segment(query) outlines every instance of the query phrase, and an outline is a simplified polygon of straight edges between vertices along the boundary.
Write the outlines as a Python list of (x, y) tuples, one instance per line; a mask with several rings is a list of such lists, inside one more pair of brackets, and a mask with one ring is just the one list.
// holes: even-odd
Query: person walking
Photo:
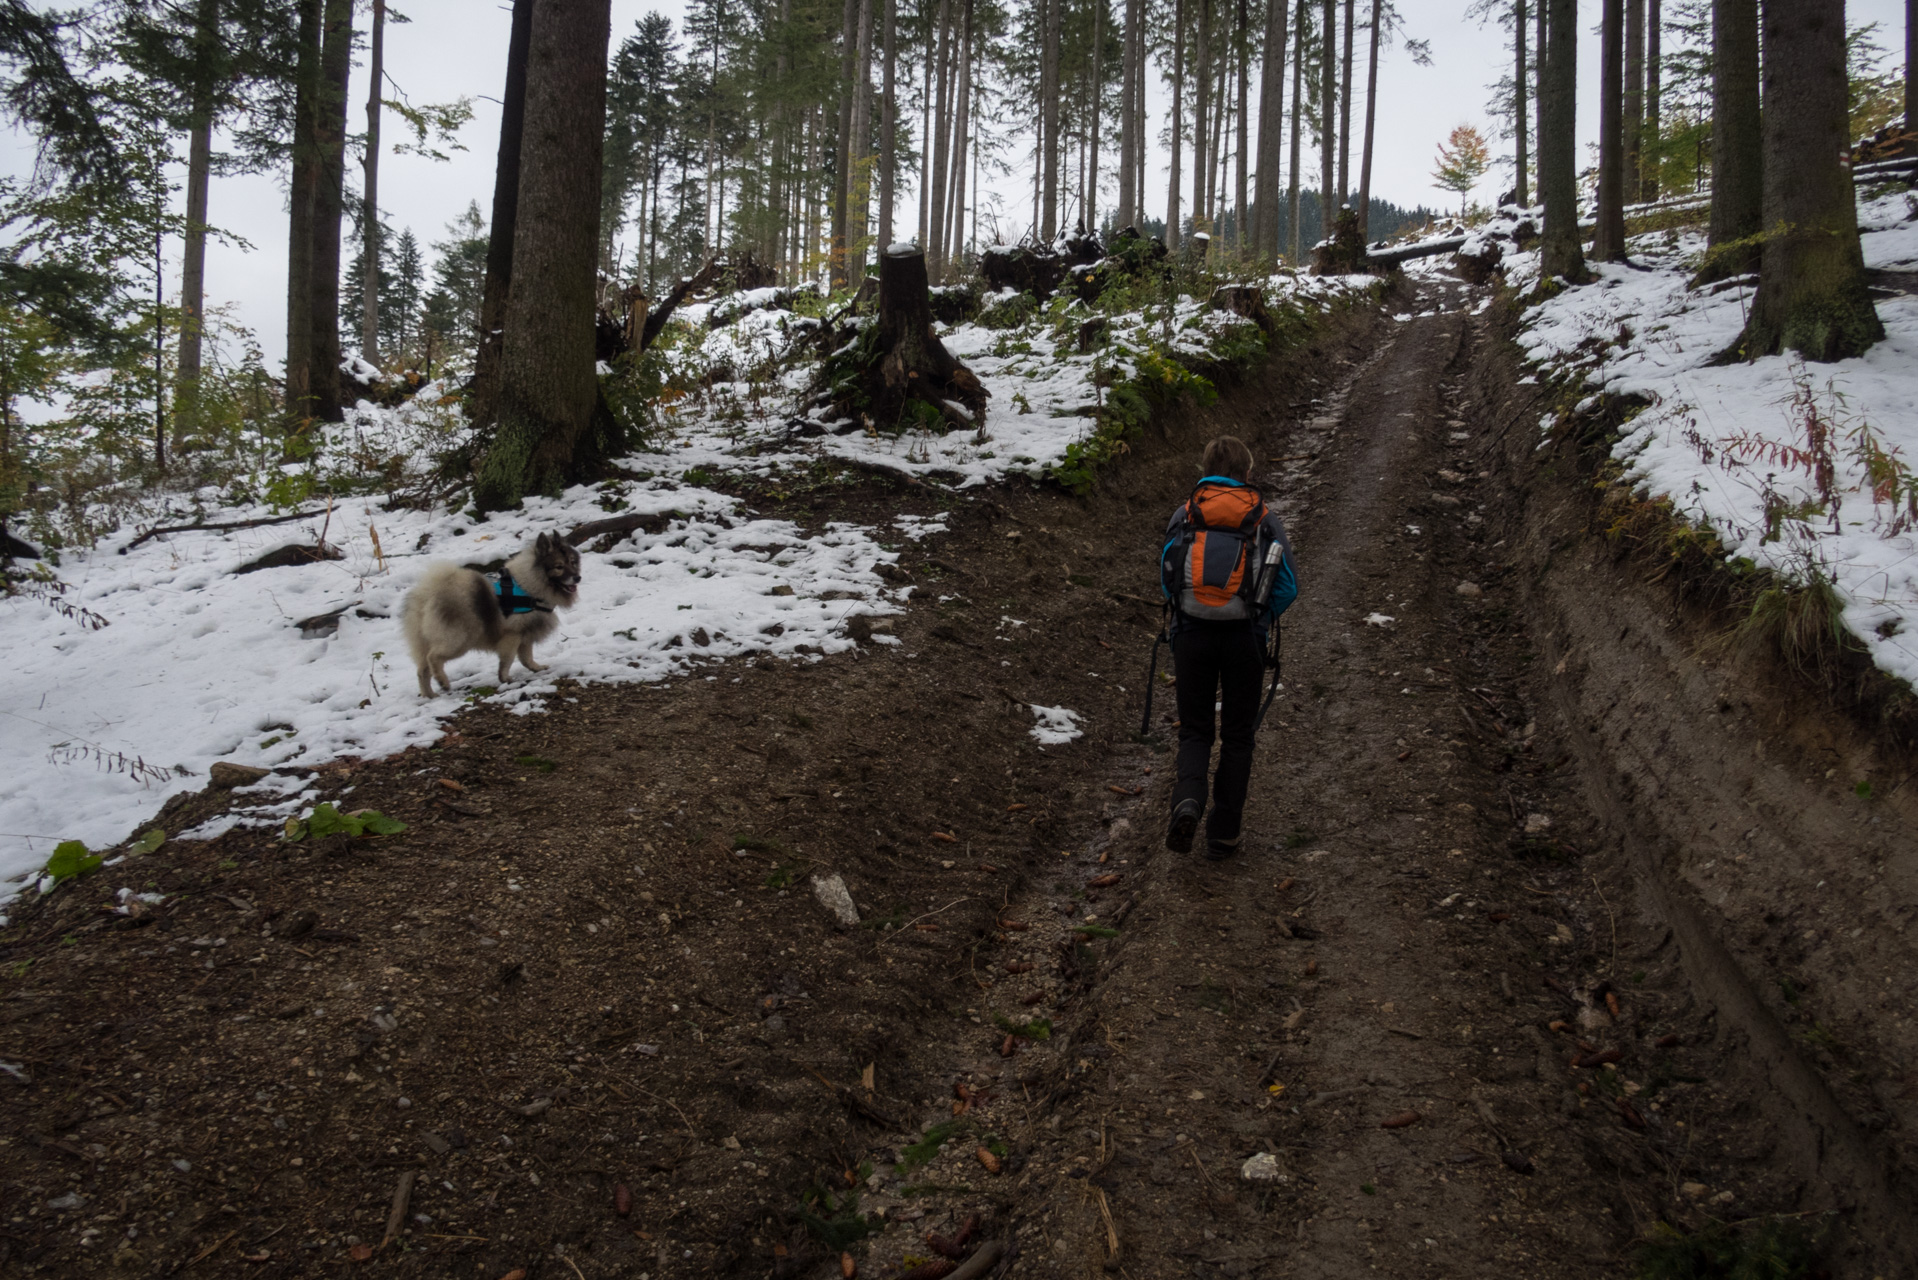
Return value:
[(1250, 449), (1236, 437), (1220, 436), (1205, 448), (1201, 463), (1203, 478), (1169, 521), (1160, 559), (1161, 583), (1168, 607), (1179, 720), (1176, 776), (1165, 847), (1177, 853), (1190, 853), (1206, 802), (1216, 718), (1220, 750), (1206, 823), (1205, 857), (1214, 861), (1230, 857), (1238, 847), (1260, 713), (1260, 677), (1266, 666), (1277, 667), (1277, 619), (1298, 595), (1293, 555), (1284, 526), (1249, 481), (1254, 461)]

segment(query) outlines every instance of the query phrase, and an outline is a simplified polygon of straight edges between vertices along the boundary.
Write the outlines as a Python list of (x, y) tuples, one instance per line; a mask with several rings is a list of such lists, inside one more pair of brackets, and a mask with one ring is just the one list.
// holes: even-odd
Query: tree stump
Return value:
[(1311, 273), (1316, 276), (1354, 274), (1368, 270), (1367, 247), (1355, 212), (1348, 207), (1341, 207), (1335, 219), (1331, 236), (1314, 246)]
[(822, 365), (821, 379), (828, 391), (828, 401), (842, 414), (886, 431), (914, 425), (934, 430), (978, 427), (984, 423), (987, 393), (974, 374), (947, 351), (934, 332), (928, 276), (924, 252), (915, 248), (881, 255), (878, 282), (878, 314), (859, 339)]

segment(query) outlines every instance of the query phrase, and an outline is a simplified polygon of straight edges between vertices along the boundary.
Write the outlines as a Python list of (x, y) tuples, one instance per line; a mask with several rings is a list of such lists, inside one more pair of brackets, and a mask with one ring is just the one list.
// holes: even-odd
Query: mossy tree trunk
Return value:
[(1860, 354), (1885, 335), (1866, 288), (1851, 169), (1844, 0), (1767, 0), (1763, 12), (1764, 233), (1759, 285), (1739, 348), (1748, 359), (1789, 348), (1814, 361), (1835, 361)]
[(539, 0), (531, 20), (511, 283), (504, 308), (497, 431), (482, 466), (474, 502), (483, 510), (513, 506), (528, 492), (555, 492), (577, 474), (576, 450), (588, 438), (598, 401), (594, 328), (607, 48), (610, 34), (610, 0)]
[(1756, 269), (1759, 258), (1757, 239), (1763, 216), (1763, 156), (1759, 88), (1758, 0), (1714, 0), (1712, 9), (1713, 39), (1712, 51), (1713, 101), (1711, 144), (1712, 183), (1708, 235), (1710, 250), (1694, 282), (1704, 284)]

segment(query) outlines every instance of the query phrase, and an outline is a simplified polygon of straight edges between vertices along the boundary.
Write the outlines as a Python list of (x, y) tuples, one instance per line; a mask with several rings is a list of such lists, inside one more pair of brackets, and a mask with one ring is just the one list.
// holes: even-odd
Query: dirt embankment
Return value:
[[(0, 1053), (0, 1266), (6, 1273), (306, 1276), (364, 1270), (407, 1276), (799, 1276), (900, 1274), (973, 1219), (1015, 1276), (1620, 1276), (1653, 1225), (1850, 1209), (1846, 1275), (1899, 1239), (1874, 1198), (1896, 1179), (1909, 1092), (1893, 1064), (1910, 1019), (1897, 902), (1909, 903), (1908, 797), (1876, 761), (1874, 800), (1837, 792), (1863, 742), (1728, 664), (1707, 667), (1664, 626), (1660, 592), (1596, 553), (1576, 477), (1533, 444), (1509, 357), (1464, 285), (1433, 285), (1337, 322), (1210, 408), (1160, 422), (1086, 501), (1024, 486), (965, 494), (787, 485), (748, 499), (806, 523), (944, 514), (951, 531), (902, 548), (915, 606), (851, 657), (705, 667), (659, 687), (577, 688), (542, 716), (473, 711), (434, 750), (323, 771), (314, 795), (410, 823), (399, 839), (286, 844), (264, 829), (161, 848), (24, 908), (1, 936)], [(1208, 436), (1244, 435), (1299, 545), (1303, 597), (1287, 620), (1285, 686), (1262, 738), (1243, 855), (1219, 866), (1168, 856), (1159, 844), (1174, 732), (1168, 686), (1141, 740), (1142, 678), (1154, 628), (1151, 553)], [(1034, 707), (1078, 712), (1084, 737), (1041, 746)], [(810, 883), (843, 876), (861, 923), (836, 925)], [(162, 819), (177, 831), (235, 798), (211, 791)], [(133, 908), (118, 889), (167, 895)]]
[(1503, 433), (1494, 456), (1511, 485), (1498, 505), (1513, 538), (1526, 611), (1540, 640), (1538, 664), (1553, 676), (1541, 686), (1566, 724), (1586, 803), (1598, 814), (1638, 888), (1637, 910), (1671, 930), (1662, 950), (1676, 953), (1698, 1000), (1714, 1010), (1717, 1038), (1743, 1056), (1754, 1089), (1748, 1105), (1771, 1123), (1763, 1148), (1748, 1153), (1798, 1181), (1792, 1208), (1839, 1213), (1838, 1249), (1859, 1274), (1893, 1274), (1918, 1253), (1918, 1021), (1912, 998), (1918, 952), (1918, 796), (1910, 786), (1913, 756), (1875, 728), (1837, 710), (1808, 675), (1788, 669), (1764, 635), (1741, 645), (1732, 633), (1737, 617), (1683, 592), (1683, 573), (1614, 548), (1604, 535), (1632, 498), (1621, 489), (1604, 498), (1583, 479), (1593, 462), (1567, 430), (1542, 452), (1532, 427), (1547, 404), (1502, 361), (1479, 368), (1473, 393)]

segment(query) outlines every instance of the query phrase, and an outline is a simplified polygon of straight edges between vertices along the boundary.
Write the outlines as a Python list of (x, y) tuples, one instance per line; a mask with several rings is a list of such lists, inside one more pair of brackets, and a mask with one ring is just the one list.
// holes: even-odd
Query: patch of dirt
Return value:
[[(1572, 501), (1529, 457), (1504, 350), (1462, 283), (1347, 315), (1208, 409), (1156, 425), (1087, 500), (1022, 485), (952, 495), (921, 485), (755, 492), (751, 501), (808, 521), (944, 514), (951, 531), (903, 547), (913, 609), (830, 661), (712, 664), (658, 686), (572, 688), (542, 716), (474, 709), (435, 748), (318, 772), (308, 798), (399, 817), (403, 836), (288, 843), (257, 827), (127, 860), (18, 911), (0, 938), (0, 1061), (0, 1266), (23, 1273), (293, 1277), (372, 1269), (407, 1276), (836, 1276), (845, 1249), (865, 1275), (896, 1276), (975, 1220), (1003, 1275), (1280, 1276), (1310, 1256), (1315, 1275), (1618, 1276), (1648, 1227), (1841, 1207), (1801, 1170), (1748, 1028), (1701, 977), (1637, 849), (1642, 812), (1611, 800), (1620, 751), (1711, 730), (1686, 698), (1595, 708), (1630, 671), (1630, 643), (1603, 657), (1598, 619), (1647, 628), (1649, 590), (1540, 553), (1583, 534), (1534, 504)], [(1298, 545), (1303, 596), (1286, 620), (1285, 687), (1262, 736), (1242, 855), (1217, 866), (1162, 851), (1174, 702), (1164, 674), (1148, 733), (1137, 734), (1156, 614), (1151, 564), (1167, 514), (1194, 481), (1199, 446), (1222, 429), (1251, 442)], [(1713, 761), (1645, 753), (1674, 821), (1757, 797), (1712, 794)], [(1813, 959), (1796, 963), (1826, 1027), (1855, 1008)], [(1078, 712), (1084, 737), (1042, 747), (1034, 706)], [(811, 884), (842, 876), (861, 923), (839, 925)], [(161, 818), (178, 831), (236, 801), (210, 790)], [(1634, 603), (1579, 589), (1581, 572)]]

